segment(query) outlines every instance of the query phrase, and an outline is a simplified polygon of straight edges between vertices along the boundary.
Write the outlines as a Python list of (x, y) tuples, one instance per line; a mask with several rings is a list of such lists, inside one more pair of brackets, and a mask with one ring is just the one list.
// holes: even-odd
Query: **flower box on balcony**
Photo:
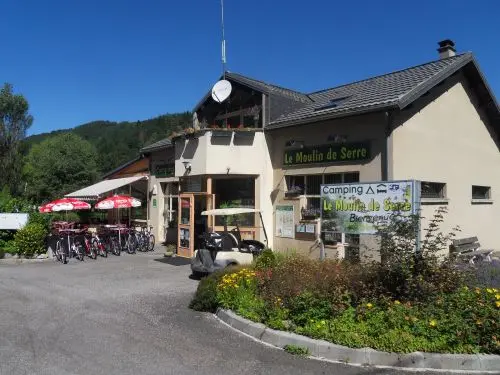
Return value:
[(232, 137), (232, 131), (228, 130), (223, 130), (219, 129), (217, 130), (213, 130), (212, 133), (212, 137), (223, 138), (228, 138)]

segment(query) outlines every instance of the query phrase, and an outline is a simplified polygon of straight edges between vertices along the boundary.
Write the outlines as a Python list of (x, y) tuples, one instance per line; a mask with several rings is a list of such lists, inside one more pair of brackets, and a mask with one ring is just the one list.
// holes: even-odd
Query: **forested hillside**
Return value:
[(100, 174), (104, 173), (113, 169), (138, 155), (140, 149), (146, 145), (167, 137), (173, 132), (190, 126), (192, 118), (189, 112), (168, 114), (143, 121), (131, 122), (122, 122), (96, 121), (78, 126), (72, 129), (62, 130), (30, 136), (24, 140), (21, 145), (21, 151), (25, 156), (34, 144), (37, 144), (50, 137), (63, 133), (73, 133), (90, 142), (96, 148), (98, 155), (97, 167)]

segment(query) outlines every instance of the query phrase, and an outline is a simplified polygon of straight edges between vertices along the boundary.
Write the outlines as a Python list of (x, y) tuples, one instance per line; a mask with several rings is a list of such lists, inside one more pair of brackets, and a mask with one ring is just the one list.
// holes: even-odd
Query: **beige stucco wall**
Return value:
[[(477, 236), (484, 247), (500, 248), (500, 241), (497, 234), (500, 221), (500, 211), (498, 207), (500, 200), (500, 152), (487, 126), (486, 119), (477, 109), (476, 100), (461, 74), (451, 79), (426, 98), (420, 100), (414, 108), (396, 120), (403, 124), (394, 130), (390, 139), (392, 166), (388, 176), (393, 179), (413, 179), (446, 183), (449, 212), (442, 227), (446, 233), (458, 224), (461, 228), (460, 237)], [(491, 191), (493, 204), (471, 204), (471, 185), (491, 186)], [(438, 205), (423, 204), (422, 215), (429, 219)], [(423, 227), (428, 223), (424, 220)]]
[[(273, 247), (273, 239), (271, 235), (273, 226), (273, 208), (269, 193), (272, 189), (273, 183), (273, 170), (269, 150), (271, 149), (263, 132), (245, 132), (254, 136), (247, 138), (236, 138), (234, 131), (229, 138), (213, 138), (211, 132), (199, 133), (198, 138), (185, 140), (180, 139), (175, 142), (175, 173), (176, 177), (191, 176), (221, 176), (240, 176), (244, 175), (255, 176), (256, 194), (256, 207), (262, 211), (263, 222), (268, 234), (269, 246)], [(183, 162), (189, 162), (192, 170), (187, 174)], [(265, 239), (262, 228), (258, 239)]]
[[(346, 172), (359, 172), (360, 182), (380, 181), (382, 177), (383, 160), (385, 156), (386, 137), (385, 132), (387, 121), (384, 113), (371, 114), (344, 119), (326, 121), (272, 131), (268, 133), (272, 141), (272, 160), (274, 172), (272, 191), (271, 195), (274, 209), (278, 204), (294, 205), (294, 220), (297, 225), (300, 220), (300, 209), (305, 203), (305, 199), (289, 199), (284, 196), (286, 188), (285, 175), (294, 175), (324, 174)], [(340, 135), (345, 136), (347, 142), (370, 142), (372, 159), (363, 162), (302, 165), (297, 167), (283, 167), (283, 162), (286, 142), (290, 140), (303, 141), (306, 147), (331, 143), (327, 140), (330, 135)], [(319, 257), (319, 248), (311, 249), (315, 241), (300, 240), (278, 237), (276, 235), (275, 211), (273, 211), (273, 223), (274, 249), (281, 251), (295, 251), (315, 257)], [(332, 257), (336, 254), (335, 250), (326, 249), (327, 257)]]

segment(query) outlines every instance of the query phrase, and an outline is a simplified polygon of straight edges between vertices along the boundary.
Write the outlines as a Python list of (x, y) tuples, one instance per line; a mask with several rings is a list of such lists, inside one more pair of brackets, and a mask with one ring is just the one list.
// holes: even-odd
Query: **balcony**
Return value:
[(262, 129), (243, 128), (245, 129), (204, 129), (187, 133), (175, 139), (175, 176), (180, 177), (190, 175), (211, 175), (246, 174), (260, 175), (264, 167), (270, 163), (270, 158), (265, 136)]

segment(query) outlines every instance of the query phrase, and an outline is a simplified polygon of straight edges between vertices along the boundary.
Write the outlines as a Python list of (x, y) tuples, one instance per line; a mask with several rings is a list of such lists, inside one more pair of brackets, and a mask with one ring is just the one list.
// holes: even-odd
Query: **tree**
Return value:
[(62, 133), (47, 139), (32, 147), (25, 159), (25, 164), (23, 170), (23, 175), (26, 182), (26, 194), (37, 203), (59, 198), (66, 194), (84, 187), (95, 182), (97, 178), (97, 153), (93, 145), (75, 134), (69, 133)]
[(19, 185), (21, 169), (21, 158), (18, 151), (20, 141), (25, 138), (27, 129), (33, 124), (33, 117), (28, 113), (29, 105), (26, 99), (21, 94), (14, 94), (12, 85), (5, 83), (2, 89), (0, 89), (0, 173), (3, 181), (10, 189), (14, 193), (19, 189)]

